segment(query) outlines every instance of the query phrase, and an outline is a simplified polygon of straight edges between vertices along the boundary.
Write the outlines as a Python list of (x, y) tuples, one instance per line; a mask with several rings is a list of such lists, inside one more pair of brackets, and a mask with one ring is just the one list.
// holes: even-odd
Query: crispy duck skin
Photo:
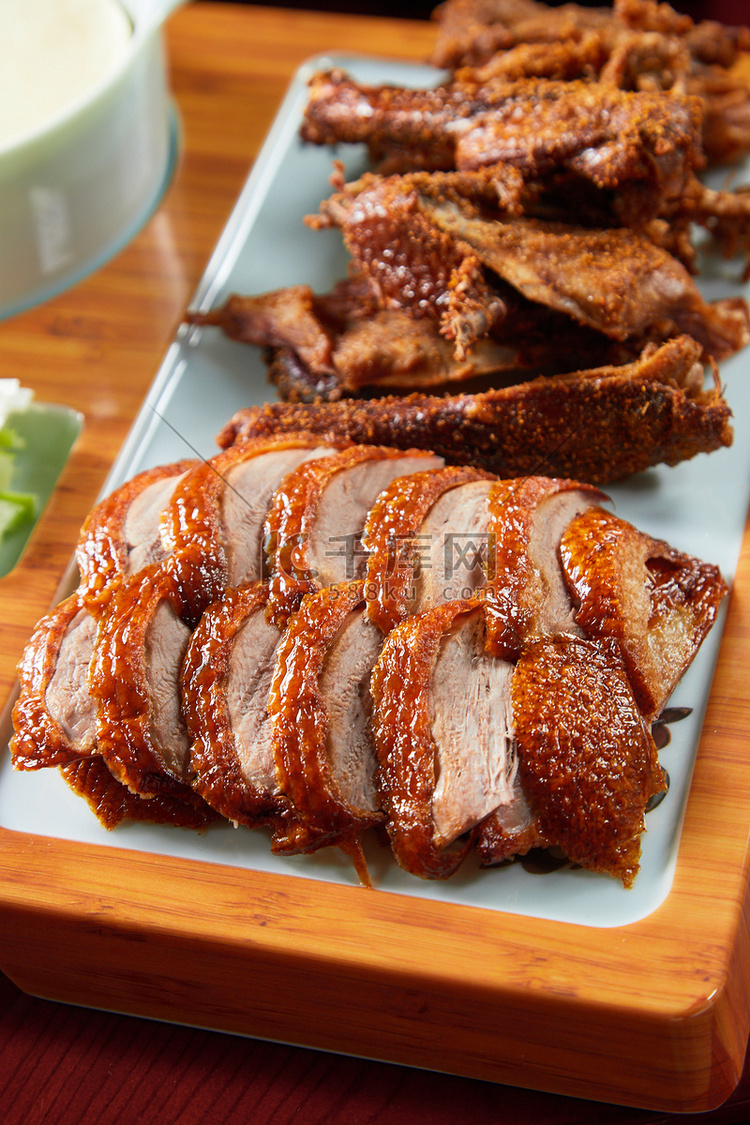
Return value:
[(655, 721), (714, 622), (727, 588), (717, 568), (679, 551), (649, 536), (603, 508), (592, 508), (572, 520), (562, 536), (560, 550), (564, 574), (576, 607), (575, 619), (589, 638), (613, 638), (620, 647), (636, 699), (647, 720)]
[[(694, 171), (703, 164), (701, 141), (702, 105), (698, 98), (623, 91), (589, 82), (553, 82), (545, 79), (491, 84), (469, 99), (465, 88), (448, 86), (418, 91), (389, 87), (360, 86), (339, 70), (314, 75), (301, 130), (302, 139), (315, 144), (368, 143), (374, 155), (394, 145), (428, 157), (420, 163), (434, 169), (466, 171), (505, 164), (536, 180), (565, 170), (601, 189), (636, 192), (641, 206), (656, 215), (665, 203), (678, 197)], [(421, 167), (418, 157), (412, 167)]]
[[(406, 307), (416, 317), (431, 315), (440, 321), (442, 334), (456, 342), (456, 359), (462, 359), (475, 341), (493, 333), (503, 319), (512, 315), (489, 276), (497, 276), (534, 305), (552, 309), (615, 340), (641, 343), (684, 333), (694, 336), (717, 361), (734, 354), (750, 341), (750, 310), (742, 297), (707, 303), (684, 265), (642, 232), (619, 228), (601, 229), (535, 219), (485, 217), (471, 198), (463, 198), (457, 178), (419, 174), (381, 178), (369, 175), (345, 186), (320, 206), (323, 219), (339, 226), (357, 270), (370, 279), (382, 305)], [(711, 206), (700, 212), (700, 200), (707, 200), (706, 190), (696, 189), (693, 213), (707, 221)], [(743, 205), (742, 195), (732, 196), (735, 211)]]
[(76, 550), (76, 556), (85, 603), (92, 612), (100, 611), (123, 580), (149, 562), (154, 562), (164, 556), (159, 531), (160, 513), (182, 476), (199, 463), (191, 459), (146, 470), (130, 479), (98, 503), (89, 514), (82, 528)]
[(498, 78), (544, 77), (559, 80), (583, 78), (629, 90), (665, 90), (698, 96), (703, 106), (702, 146), (709, 162), (719, 164), (733, 163), (750, 152), (750, 29), (746, 27), (729, 27), (708, 19), (695, 24), (691, 18), (655, 0), (616, 0), (612, 8), (589, 9), (569, 3), (557, 8), (530, 0), (449, 0), (436, 13), (439, 25), (438, 38), (432, 61), (438, 67), (454, 67), (453, 80), (472, 89)]
[(516, 659), (529, 641), (541, 636), (574, 631), (573, 606), (568, 598), (559, 559), (560, 539), (575, 514), (607, 499), (599, 489), (566, 479), (537, 476), (495, 483), (489, 494), (489, 538), (491, 551), (485, 604), (487, 648), (495, 655), (504, 659)]
[[(265, 538), (270, 569), (268, 620), (280, 628), (284, 627), (293, 613), (298, 609), (304, 595), (340, 581), (357, 579), (364, 568), (365, 555), (361, 548), (360, 537), (367, 511), (381, 489), (393, 478), (420, 467), (433, 468), (443, 463), (426, 449), (396, 448), (360, 443), (323, 459), (305, 463), (287, 475), (276, 490), (267, 518)], [(354, 522), (340, 517), (343, 505), (348, 505)]]
[[(233, 726), (228, 693), (234, 651), (239, 636), (252, 614), (265, 614), (268, 591), (265, 583), (251, 583), (224, 592), (223, 597), (205, 612), (191, 638), (181, 672), (181, 688), (185, 721), (191, 741), (192, 784), (210, 806), (234, 823), (252, 827), (277, 824), (288, 812), (289, 806), (273, 780), (269, 738), (265, 739), (257, 731), (251, 751), (253, 770), (243, 769), (239, 734)], [(267, 741), (269, 754), (266, 762), (262, 743)]]
[(213, 819), (213, 813), (188, 783), (189, 745), (181, 714), (178, 686), (179, 668), (188, 642), (188, 631), (172, 609), (176, 594), (167, 574), (156, 564), (149, 565), (118, 588), (103, 617), (90, 666), (90, 691), (97, 704), (97, 746), (113, 775), (133, 792), (147, 799), (153, 795), (171, 796), (206, 812), (206, 821)]
[(525, 648), (517, 663), (512, 685), (513, 710), (522, 784), (537, 810), (542, 836), (561, 847), (570, 860), (594, 871), (609, 873), (630, 887), (638, 868), (645, 807), (649, 799), (666, 787), (652, 735), (635, 702), (616, 641), (597, 641), (568, 637), (555, 637), (534, 641)]
[[(50, 700), (48, 693), (58, 668), (63, 646), (76, 619), (85, 613), (78, 592), (68, 597), (40, 620), (26, 647), (18, 669), (20, 692), (13, 710), (14, 734), (10, 746), (14, 767), (22, 770), (64, 765), (96, 751), (92, 720), (85, 722), (83, 715), (85, 708), (77, 703), (79, 726), (76, 731)], [(86, 646), (80, 656), (71, 660), (66, 678), (70, 684), (72, 697), (78, 700), (85, 681), (92, 641), (90, 631)]]
[(493, 479), (492, 475), (472, 466), (452, 466), (439, 470), (412, 474), (397, 479), (381, 493), (370, 510), (363, 534), (363, 546), (368, 553), (366, 583), (367, 613), (385, 635), (407, 618), (411, 612), (415, 574), (421, 563), (424, 548), (430, 545), (420, 542), (420, 531), (428, 514), (440, 497), (448, 491), (468, 482)]
[(649, 348), (632, 364), (534, 380), (521, 385), (482, 393), (439, 397), (418, 394), (365, 401), (351, 400), (318, 404), (274, 403), (239, 411), (216, 438), (221, 448), (252, 437), (304, 429), (318, 433), (324, 441), (341, 439), (406, 448), (431, 449), (451, 464), (474, 464), (502, 477), (540, 474), (573, 478), (595, 485), (621, 479), (660, 463), (672, 464), (732, 444), (730, 412), (719, 391), (691, 391), (691, 382), (702, 381), (699, 344), (684, 336), (656, 348)]
[(95, 756), (62, 765), (59, 770), (66, 783), (74, 793), (86, 800), (93, 813), (104, 827), (111, 830), (124, 821), (153, 823), (198, 830), (219, 819), (206, 805), (191, 799), (185, 801), (180, 796), (163, 793), (149, 795), (147, 799), (134, 793), (114, 777), (102, 757)]
[[(146, 799), (132, 792), (114, 776), (103, 757), (97, 742), (95, 709), (88, 686), (88, 669), (95, 634), (89, 630), (93, 620), (83, 607), (80, 595), (77, 591), (42, 619), (27, 645), (19, 670), (20, 692), (13, 711), (14, 734), (10, 746), (14, 769), (31, 770), (58, 766), (68, 786), (86, 800), (104, 827), (112, 829), (123, 820), (163, 823), (196, 829), (215, 819), (206, 806), (180, 791), (155, 794)], [(71, 636), (82, 617), (89, 618), (81, 625), (85, 638)], [(69, 642), (74, 652), (63, 652)]]
[(534, 0), (447, 0), (433, 13), (438, 25), (438, 36), (431, 63), (440, 68), (454, 68), (462, 65), (475, 67), (485, 63), (496, 55), (523, 43), (533, 43), (554, 45), (572, 40), (575, 44), (585, 33), (606, 31), (612, 24), (612, 9), (586, 7), (569, 3), (560, 8), (554, 8)]
[(574, 44), (590, 34), (598, 36), (608, 56), (622, 45), (622, 41), (632, 42), (640, 36), (661, 36), (676, 40), (687, 47), (693, 64), (730, 66), (739, 51), (750, 49), (750, 33), (746, 27), (730, 27), (709, 19), (695, 24), (692, 18), (657, 0), (615, 0), (612, 6), (586, 7), (571, 2), (555, 8), (538, 0), (447, 0), (434, 12), (440, 30), (431, 62), (440, 68), (454, 68), (461, 65), (478, 66), (520, 44), (555, 45), (569, 41)]
[(161, 516), (161, 537), (166, 556), (164, 564), (176, 584), (180, 615), (195, 623), (205, 608), (218, 598), (227, 584), (236, 585), (266, 578), (262, 531), (269, 504), (276, 486), (285, 474), (304, 460), (325, 454), (326, 449), (314, 435), (296, 434), (260, 439), (198, 463), (181, 478)]
[[(464, 361), (472, 344), (489, 335), (494, 324), (506, 315), (505, 303), (486, 277), (480, 259), (465, 242), (460, 242), (451, 231), (443, 232), (425, 207), (417, 186), (405, 177), (376, 177), (368, 175), (351, 185), (347, 185), (322, 204), (319, 219), (307, 221), (316, 226), (335, 225), (340, 229), (357, 273), (368, 279), (380, 307), (384, 309), (406, 309), (413, 318), (430, 317), (440, 322), (443, 334), (455, 343), (455, 359)], [(445, 177), (439, 177), (439, 191)]]
[[(355, 614), (361, 622), (363, 607), (363, 582), (351, 582), (327, 588), (306, 598), (290, 622), (280, 644), (268, 703), (279, 788), (291, 804), (309, 838), (307, 852), (332, 843), (351, 856), (364, 884), (369, 881), (360, 842), (361, 833), (384, 822), (374, 787), (375, 756), (370, 734), (370, 709), (364, 697), (375, 657), (379, 652), (381, 640), (374, 629), (347, 666), (331, 672), (328, 666), (345, 628)], [(336, 683), (325, 685), (333, 673)]]
[(473, 844), (473, 834), (469, 834), (453, 848), (445, 848), (436, 842), (432, 804), (437, 782), (437, 748), (433, 734), (430, 709), (430, 682), (443, 637), (463, 619), (476, 613), (480, 603), (466, 600), (450, 602), (416, 617), (409, 618), (390, 633), (373, 672), (371, 690), (375, 706), (373, 724), (379, 767), (379, 787), (388, 817), (387, 826), (392, 848), (399, 864), (413, 874), (430, 879), (447, 879), (458, 870)]
[(530, 300), (568, 314), (575, 320), (618, 340), (646, 341), (654, 336), (659, 340), (684, 333), (699, 341), (705, 354), (719, 361), (736, 353), (750, 342), (750, 311), (744, 298), (731, 298), (710, 303), (705, 300), (684, 265), (641, 233), (621, 228), (595, 230), (531, 219), (504, 223), (472, 216), (456, 204), (428, 206), (427, 213), (442, 231), (472, 246), (481, 261)]

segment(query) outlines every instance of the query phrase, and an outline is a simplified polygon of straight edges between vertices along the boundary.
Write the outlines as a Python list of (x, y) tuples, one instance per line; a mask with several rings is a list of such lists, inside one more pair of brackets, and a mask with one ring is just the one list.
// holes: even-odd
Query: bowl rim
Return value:
[(68, 126), (83, 118), (92, 106), (101, 100), (122, 81), (147, 44), (160, 36), (162, 20), (152, 21), (145, 17), (134, 0), (115, 0), (116, 5), (124, 11), (130, 24), (130, 31), (123, 49), (114, 62), (94, 83), (59, 110), (4, 142), (0, 141), (0, 163), (6, 158), (21, 156), (53, 135), (63, 131)]

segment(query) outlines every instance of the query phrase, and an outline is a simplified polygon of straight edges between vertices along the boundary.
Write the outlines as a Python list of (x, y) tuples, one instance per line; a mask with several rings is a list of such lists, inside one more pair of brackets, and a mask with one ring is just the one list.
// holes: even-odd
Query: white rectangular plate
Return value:
[[(360, 146), (333, 151), (302, 144), (297, 136), (309, 77), (317, 67), (341, 65), (362, 82), (423, 86), (436, 81), (433, 69), (389, 61), (337, 55), (313, 60), (297, 74), (198, 289), (193, 306), (202, 309), (221, 304), (230, 293), (259, 293), (289, 284), (307, 283), (322, 293), (346, 273), (347, 258), (337, 231), (313, 232), (302, 221), (328, 195), (333, 156), (344, 161), (350, 179), (366, 168), (366, 154)], [(650, 915), (668, 896), (673, 877), (685, 807), (720, 638), (719, 622), (670, 702), (693, 709), (690, 717), (673, 726), (671, 742), (661, 754), (672, 783), (667, 798), (648, 815), (641, 870), (632, 889), (626, 890), (612, 879), (572, 868), (535, 876), (519, 865), (483, 871), (469, 864), (447, 883), (425, 883), (401, 872), (386, 851), (374, 846), (367, 851), (375, 885), (381, 891), (596, 927), (623, 926)], [(735, 423), (734, 446), (671, 468), (658, 467), (609, 490), (619, 515), (671, 545), (719, 565), (731, 583), (738, 557), (750, 498), (750, 392), (747, 357), (741, 354), (722, 366), (722, 378)], [(208, 457), (217, 451), (214, 437), (236, 409), (266, 401), (270, 394), (260, 350), (227, 340), (218, 330), (181, 330), (171, 347), (105, 488), (107, 492), (143, 468), (195, 454)], [(109, 834), (98, 824), (85, 803), (69, 791), (56, 771), (16, 774), (5, 756), (0, 772), (0, 826), (29, 834), (224, 864), (298, 878), (353, 885), (358, 881), (348, 861), (332, 849), (307, 857), (272, 857), (265, 834), (219, 825), (199, 835), (168, 827), (125, 823)], [(737, 263), (723, 264), (709, 259), (699, 284), (709, 299), (743, 292)]]

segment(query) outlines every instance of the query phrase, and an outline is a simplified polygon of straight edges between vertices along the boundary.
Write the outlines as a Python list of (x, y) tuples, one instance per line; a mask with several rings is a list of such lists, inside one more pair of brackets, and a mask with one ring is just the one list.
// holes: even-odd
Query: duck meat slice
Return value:
[(21, 691), (13, 709), (14, 732), (10, 745), (14, 769), (29, 770), (63, 765), (96, 753), (96, 705), (89, 692), (88, 673), (97, 633), (97, 620), (84, 608), (80, 594), (76, 591), (40, 620), (26, 647), (18, 671)]
[(490, 549), (486, 603), (487, 613), (487, 640), (489, 651), (505, 659), (515, 659), (526, 642), (538, 636), (564, 632), (582, 635), (574, 619), (574, 608), (564, 579), (560, 556), (560, 542), (564, 531), (574, 517), (592, 505), (601, 503), (607, 497), (596, 487), (563, 478), (529, 477), (496, 482), (490, 489), (488, 530)]
[(267, 570), (263, 540), (264, 524), (274, 492), (287, 473), (305, 461), (325, 456), (334, 450), (313, 435), (292, 435), (251, 441), (222, 452), (205, 462), (200, 462), (180, 480), (162, 517), (162, 539), (167, 558), (165, 565), (173, 576), (180, 596), (181, 615), (195, 623), (205, 608), (220, 597), (224, 589), (267, 579)]
[(516, 771), (509, 799), (487, 816), (478, 827), (475, 846), (476, 851), (483, 866), (493, 866), (506, 863), (518, 857), (525, 856), (533, 849), (548, 849), (549, 842), (542, 832), (538, 813), (531, 803), (522, 783), (520, 773)]
[(642, 710), (651, 721), (656, 719), (712, 626), (728, 588), (718, 569), (645, 534), (612, 513), (595, 507), (573, 518), (561, 538), (561, 558), (565, 579), (574, 602), (576, 622), (589, 638), (612, 638), (620, 645), (634, 694)]
[(387, 816), (387, 827), (396, 859), (407, 871), (427, 879), (446, 878), (455, 873), (473, 844), (477, 827), (495, 808), (512, 798), (516, 765), (510, 700), (513, 666), (485, 652), (481, 601), (457, 599), (407, 619), (389, 634), (373, 673), (374, 729), (379, 766), (378, 782)]
[(274, 851), (312, 850), (333, 843), (351, 856), (364, 884), (369, 881), (360, 843), (362, 832), (383, 822), (375, 780), (376, 762), (371, 723), (370, 677), (384, 638), (366, 615), (361, 581), (327, 588), (305, 598), (299, 610), (290, 621), (278, 651), (269, 704), (279, 786), (312, 838), (302, 850), (294, 833), (289, 840), (275, 839)]
[(90, 691), (97, 704), (97, 745), (114, 776), (134, 792), (146, 798), (153, 794), (173, 795), (200, 808), (205, 804), (189, 785), (189, 742), (181, 711), (180, 671), (191, 633), (175, 611), (176, 595), (170, 576), (156, 563), (133, 576), (117, 590), (103, 618), (90, 664)]
[(80, 584), (86, 603), (93, 611), (101, 612), (113, 592), (122, 581), (149, 565), (160, 561), (165, 554), (160, 533), (161, 514), (182, 477), (199, 462), (191, 459), (142, 471), (130, 479), (98, 503), (89, 514), (83, 526), (76, 549), (76, 559), (81, 578)]
[(101, 755), (97, 737), (97, 708), (89, 685), (89, 667), (96, 641), (98, 623), (82, 604), (79, 594), (75, 592), (40, 622), (26, 649), (19, 669), (20, 693), (13, 712), (14, 733), (10, 746), (14, 768), (24, 770), (58, 766), (65, 781), (74, 792), (85, 798), (105, 828), (113, 828), (124, 819), (199, 828), (214, 818), (209, 809), (189, 796), (186, 801), (180, 791), (167, 792), (144, 799), (115, 778)]
[(684, 335), (657, 347), (647, 346), (636, 362), (532, 380), (519, 385), (474, 394), (386, 396), (380, 399), (308, 404), (271, 403), (238, 411), (217, 438), (222, 448), (249, 437), (308, 429), (326, 440), (341, 439), (396, 447), (431, 449), (450, 464), (475, 464), (502, 477), (543, 474), (602, 484), (621, 479), (660, 463), (673, 464), (732, 443), (731, 413), (718, 388), (705, 389), (700, 344)]
[(288, 803), (278, 789), (268, 710), (268, 695), (281, 633), (266, 622), (267, 584), (256, 582), (230, 589), (204, 613), (191, 638), (184, 661), (181, 677), (184, 717), (191, 745), (190, 766), (193, 786), (209, 804), (230, 821), (250, 827), (273, 824), (287, 811)]
[(634, 699), (618, 643), (608, 639), (596, 641), (559, 635), (530, 642), (521, 653), (511, 682), (512, 712), (522, 787), (538, 816), (541, 833), (551, 846), (560, 847), (569, 860), (595, 872), (610, 874), (630, 887), (640, 865), (640, 836), (645, 828), (645, 809), (651, 797), (666, 787), (652, 734)]
[(361, 538), (367, 514), (379, 494), (394, 478), (420, 470), (443, 467), (443, 459), (423, 450), (402, 450), (366, 445), (356, 445), (327, 457), (305, 463), (287, 475), (277, 489), (270, 507), (266, 527), (270, 571), (269, 620), (281, 628), (296, 610), (305, 594), (345, 581), (356, 581), (364, 576), (366, 557)]
[(484, 572), (479, 561), (487, 546), (488, 492), (493, 476), (470, 466), (453, 466), (399, 477), (383, 490), (370, 510), (366, 521), (362, 543), (368, 554), (366, 584), (367, 614), (385, 635), (407, 617), (440, 602), (455, 599), (454, 588), (474, 590), (484, 583)]

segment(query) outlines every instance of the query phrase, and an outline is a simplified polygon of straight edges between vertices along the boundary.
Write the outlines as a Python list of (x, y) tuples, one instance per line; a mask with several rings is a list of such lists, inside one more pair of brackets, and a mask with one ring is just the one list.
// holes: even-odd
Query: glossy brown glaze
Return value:
[[(315, 571), (312, 554), (312, 544), (325, 491), (337, 475), (369, 462), (397, 460), (404, 457), (427, 458), (433, 455), (423, 450), (405, 450), (371, 445), (355, 445), (325, 459), (304, 464), (285, 477), (275, 494), (266, 523), (269, 564), (271, 572), (269, 587), (269, 619), (281, 628), (299, 606), (304, 595), (321, 588), (326, 584)], [(349, 550), (354, 557), (360, 549), (361, 527), (338, 526), (336, 538), (344, 542), (339, 554)], [(433, 456), (430, 466), (438, 464)]]
[[(76, 549), (76, 560), (80, 574), (80, 584), (85, 603), (94, 612), (99, 612), (131, 568), (130, 546), (126, 529), (132, 506), (142, 499), (151, 487), (164, 483), (164, 503), (169, 497), (168, 480), (174, 479), (175, 485), (180, 477), (198, 464), (195, 460), (185, 460), (146, 470), (130, 479), (102, 500), (93, 508), (83, 524)], [(151, 521), (151, 529), (158, 535), (158, 511)]]
[(363, 545), (368, 552), (365, 593), (369, 617), (386, 634), (409, 615), (409, 592), (421, 555), (419, 530), (432, 506), (445, 492), (466, 482), (492, 479), (492, 475), (471, 466), (453, 466), (440, 470), (413, 474), (397, 479), (381, 493), (368, 516), (363, 537)]
[(476, 839), (476, 849), (483, 865), (493, 866), (526, 856), (533, 849), (547, 849), (548, 842), (541, 829), (537, 813), (527, 805), (523, 815), (512, 823), (508, 822), (508, 817), (495, 812), (489, 815), (479, 826)]
[(665, 784), (654, 741), (633, 697), (619, 648), (613, 640), (594, 641), (560, 637), (540, 639), (526, 646), (519, 659), (512, 687), (513, 710), (523, 786), (536, 808), (543, 837), (562, 848), (569, 859), (592, 870), (613, 875), (629, 886), (637, 873), (646, 804)]
[(563, 478), (527, 477), (513, 480), (499, 481), (490, 491), (490, 518), (489, 531), (491, 563), (487, 592), (487, 640), (489, 651), (505, 659), (517, 657), (527, 639), (572, 623), (572, 607), (555, 605), (565, 594), (559, 560), (559, 532), (555, 526), (555, 501), (560, 499), (569, 501), (570, 510), (560, 514), (564, 520), (588, 504), (606, 499), (595, 487)]
[(240, 631), (253, 614), (264, 614), (267, 601), (267, 584), (254, 583), (225, 591), (224, 596), (204, 613), (191, 639), (183, 665), (181, 681), (184, 717), (191, 741), (192, 784), (208, 803), (230, 821), (252, 827), (275, 822), (288, 806), (281, 794), (253, 783), (241, 768), (228, 706), (227, 687), (231, 669), (232, 651)]
[(605, 509), (593, 508), (572, 520), (561, 541), (561, 555), (565, 575), (576, 606), (576, 621), (589, 637), (614, 638), (620, 644), (634, 693), (646, 717), (655, 720), (713, 624), (728, 587), (716, 567), (674, 549), (661, 540), (655, 540)]
[(77, 747), (59, 717), (51, 713), (47, 700), (47, 690), (56, 672), (60, 651), (69, 628), (79, 613), (83, 612), (79, 594), (75, 593), (67, 598), (41, 620), (30, 639), (18, 668), (20, 691), (13, 709), (14, 734), (10, 746), (14, 768), (27, 770), (64, 765), (79, 760), (82, 751), (93, 751), (93, 746)]
[[(328, 588), (306, 598), (288, 625), (278, 652), (276, 669), (269, 696), (269, 711), (273, 724), (273, 743), (280, 789), (289, 798), (297, 815), (312, 831), (311, 845), (335, 844), (352, 855), (361, 873), (365, 870), (359, 843), (360, 833), (383, 822), (382, 812), (359, 801), (355, 804), (346, 791), (331, 741), (332, 731), (330, 702), (323, 688), (323, 681), (332, 648), (352, 615), (363, 611), (363, 582), (353, 582)], [(363, 699), (362, 704), (369, 724), (369, 707)]]
[[(102, 621), (90, 669), (90, 689), (97, 702), (97, 746), (114, 776), (130, 789), (144, 797), (159, 794), (175, 797), (195, 808), (204, 810), (206, 823), (215, 815), (187, 783), (185, 770), (176, 768), (165, 756), (166, 747), (160, 746), (153, 727), (154, 692), (147, 657), (147, 635), (153, 619), (162, 605), (171, 605), (175, 595), (174, 587), (165, 571), (157, 565), (148, 567), (120, 586), (109, 604), (107, 614)], [(181, 663), (183, 652), (173, 652), (172, 657), (175, 666)]]
[(114, 777), (103, 758), (98, 755), (62, 765), (60, 770), (62, 777), (71, 790), (85, 800), (102, 825), (111, 830), (123, 821), (145, 822), (163, 824), (192, 829), (200, 829), (206, 826), (207, 818), (205, 807), (201, 804), (186, 802), (177, 797), (164, 793), (154, 794), (146, 798), (134, 793)]
[(452, 876), (463, 861), (473, 842), (471, 834), (454, 848), (442, 849), (436, 845), (432, 801), (436, 783), (436, 745), (433, 737), (430, 710), (430, 680), (443, 638), (467, 616), (479, 612), (481, 603), (477, 601), (453, 601), (405, 621), (390, 633), (373, 673), (371, 688), (375, 705), (374, 732), (379, 764), (379, 783), (388, 819), (387, 827), (394, 854), (399, 864), (412, 874), (431, 879), (443, 879)]

